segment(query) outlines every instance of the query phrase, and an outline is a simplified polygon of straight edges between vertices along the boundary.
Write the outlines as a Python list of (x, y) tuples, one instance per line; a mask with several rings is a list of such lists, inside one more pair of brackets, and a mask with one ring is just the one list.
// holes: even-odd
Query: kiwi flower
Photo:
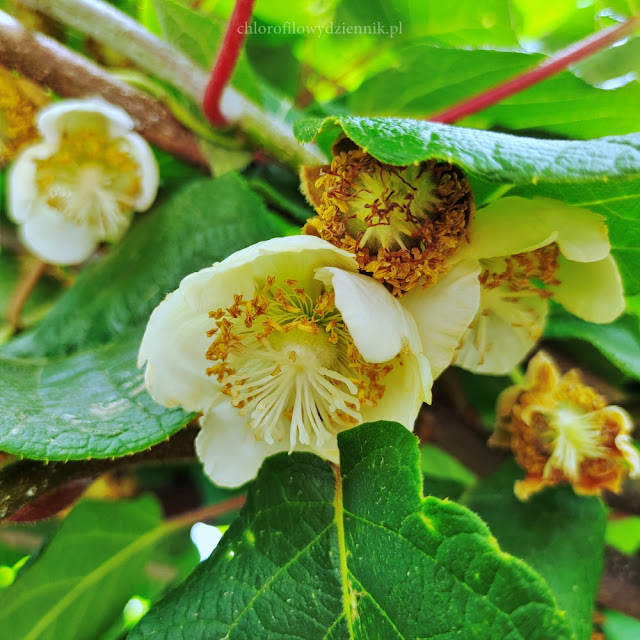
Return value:
[(258, 243), (184, 279), (177, 290), (167, 296), (151, 315), (140, 349), (139, 365), (147, 364), (145, 380), (150, 393), (159, 404), (203, 413), (195, 448), (207, 474), (219, 486), (238, 486), (255, 477), (264, 458), (281, 451), (311, 451), (337, 463), (337, 433), (368, 421), (389, 419), (411, 429), (423, 400), (430, 400), (431, 372), (412, 318), (380, 282), (360, 274), (354, 256), (315, 237), (294, 236)]
[(506, 388), (499, 397), (497, 406), (498, 424), (490, 442), (494, 446), (511, 447), (518, 463), (525, 471), (526, 477), (515, 484), (514, 490), (519, 499), (524, 500), (545, 487), (569, 482), (577, 493), (588, 495), (600, 494), (603, 489), (620, 492), (622, 480), (629, 474), (635, 478), (640, 477), (640, 459), (630, 437), (633, 427), (630, 416), (620, 407), (607, 405), (606, 400), (593, 389), (583, 383), (577, 370), (572, 370), (562, 376), (551, 358), (542, 351), (530, 360), (524, 384)]
[(19, 231), (24, 244), (44, 261), (56, 264), (76, 264), (88, 258), (101, 241), (118, 241), (130, 226), (133, 212), (147, 209), (155, 198), (158, 185), (158, 167), (150, 147), (133, 129), (133, 122), (126, 112), (97, 98), (61, 101), (44, 108), (37, 116), (37, 127), (44, 140), (22, 150), (10, 169), (7, 182), (9, 215), (20, 227)]
[[(542, 334), (551, 296), (573, 314), (592, 322), (603, 323), (613, 321), (625, 307), (620, 275), (610, 252), (607, 228), (601, 215), (546, 198), (505, 197), (475, 211), (470, 186), (460, 169), (448, 163), (433, 160), (402, 168), (382, 163), (344, 139), (335, 144), (332, 165), (303, 169), (303, 189), (318, 213), (303, 229), (306, 234), (317, 235), (354, 255), (361, 270), (385, 285), (414, 316), (426, 352), (435, 347), (448, 356), (432, 368), (435, 377), (451, 362), (479, 373), (504, 374), (511, 370), (535, 344)], [(437, 316), (429, 309), (433, 294), (441, 299), (445, 316)], [(446, 334), (447, 344), (437, 344)]]

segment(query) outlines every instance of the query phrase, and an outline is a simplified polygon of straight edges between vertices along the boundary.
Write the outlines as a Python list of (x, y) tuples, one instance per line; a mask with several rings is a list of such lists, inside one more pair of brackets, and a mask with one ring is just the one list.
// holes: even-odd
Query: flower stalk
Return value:
[(592, 35), (562, 50), (531, 69), (481, 93), (466, 99), (452, 106), (425, 119), (437, 123), (452, 124), (462, 119), (475, 114), (556, 74), (573, 64), (607, 47), (632, 33), (640, 27), (640, 16), (635, 16), (620, 24)]
[(237, 0), (230, 18), (223, 41), (204, 95), (202, 106), (204, 113), (214, 126), (219, 127), (227, 126), (227, 120), (221, 110), (221, 100), (224, 91), (231, 79), (246, 37), (246, 31), (239, 28), (248, 22), (252, 16), (255, 0)]

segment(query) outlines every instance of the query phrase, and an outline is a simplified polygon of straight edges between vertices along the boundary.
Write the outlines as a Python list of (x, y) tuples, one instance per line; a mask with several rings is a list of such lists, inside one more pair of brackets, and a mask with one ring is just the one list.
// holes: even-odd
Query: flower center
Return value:
[(382, 163), (360, 149), (340, 152), (333, 160), (330, 168), (324, 169), (314, 186), (322, 192), (318, 215), (307, 222), (305, 233), (319, 235), (333, 244), (354, 253), (361, 269), (387, 285), (396, 296), (421, 283), (426, 286), (436, 282), (439, 275), (449, 270), (448, 260), (466, 237), (466, 229), (474, 212), (470, 185), (460, 171), (452, 165), (432, 160), (418, 165), (398, 167)]
[(36, 161), (36, 185), (49, 206), (60, 212), (68, 221), (78, 225), (90, 225), (104, 238), (117, 232), (123, 217), (132, 210), (136, 197), (140, 195), (141, 189), (138, 163), (125, 149), (121, 140), (111, 138), (106, 132), (97, 128), (80, 127), (63, 133), (58, 150), (46, 159)]
[(360, 411), (363, 406), (375, 406), (385, 393), (385, 387), (380, 381), (394, 368), (392, 363), (374, 364), (365, 362), (356, 348), (339, 312), (335, 306), (333, 293), (323, 291), (314, 299), (293, 279), (276, 284), (275, 278), (268, 276), (263, 288), (257, 289), (250, 301), (237, 294), (231, 307), (210, 312), (216, 326), (207, 335), (215, 338), (205, 356), (216, 364), (207, 370), (208, 375), (215, 375), (222, 385), (222, 392), (230, 397), (232, 405), (243, 414), (249, 414), (249, 424), (258, 439), (271, 444), (283, 440), (288, 434), (290, 452), (297, 443), (312, 444), (320, 448), (335, 434), (362, 422)]
[(560, 471), (568, 479), (576, 481), (580, 478), (582, 465), (587, 461), (605, 457), (605, 422), (599, 412), (606, 406), (605, 400), (591, 388), (581, 382), (577, 372), (571, 371), (563, 377), (562, 381), (549, 393), (542, 395), (534, 389), (523, 394), (519, 402), (522, 408), (518, 410), (520, 435), (531, 442), (537, 441), (538, 445), (526, 456), (524, 449), (519, 452), (527, 457), (543, 457), (542, 477), (550, 479)]

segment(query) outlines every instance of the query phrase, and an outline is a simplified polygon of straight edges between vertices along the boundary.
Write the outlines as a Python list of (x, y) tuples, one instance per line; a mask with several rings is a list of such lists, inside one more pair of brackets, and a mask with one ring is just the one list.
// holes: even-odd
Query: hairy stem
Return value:
[(225, 35), (208, 84), (205, 91), (202, 105), (204, 113), (214, 126), (222, 127), (227, 125), (227, 121), (221, 110), (221, 100), (224, 89), (229, 83), (238, 60), (246, 35), (246, 30), (242, 27), (251, 19), (255, 0), (236, 0), (233, 12), (229, 21)]
[(633, 17), (621, 24), (602, 31), (586, 38), (564, 49), (535, 67), (513, 78), (486, 91), (466, 99), (457, 104), (427, 118), (429, 121), (450, 124), (481, 111), (550, 77), (565, 69), (570, 65), (583, 59), (601, 50), (627, 36), (640, 27), (640, 17)]
[[(132, 60), (143, 70), (171, 84), (197, 103), (202, 104), (209, 77), (209, 73), (171, 45), (152, 34), (136, 21), (102, 0), (23, 0), (24, 4), (83, 32), (105, 45), (113, 48)], [(283, 120), (262, 110), (233, 88), (227, 87), (222, 94), (221, 111), (230, 124), (242, 130), (254, 144), (269, 151), (273, 156), (296, 170), (303, 164), (325, 164), (325, 158), (315, 145), (300, 145), (295, 139), (290, 125)]]

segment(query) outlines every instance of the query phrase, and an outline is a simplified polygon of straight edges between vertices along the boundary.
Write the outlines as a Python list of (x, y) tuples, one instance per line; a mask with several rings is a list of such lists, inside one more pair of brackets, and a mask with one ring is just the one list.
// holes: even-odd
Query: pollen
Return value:
[(515, 494), (523, 500), (547, 486), (570, 483), (577, 493), (588, 495), (600, 494), (603, 490), (620, 491), (623, 479), (630, 472), (633, 477), (640, 475), (640, 459), (631, 442), (630, 436), (633, 426), (629, 415), (619, 407), (608, 406), (605, 398), (583, 383), (577, 370), (571, 370), (562, 377), (552, 360), (541, 351), (530, 362), (525, 385), (507, 388), (498, 401), (499, 422), (491, 441), (494, 445), (511, 447), (518, 464), (526, 471), (526, 477), (515, 485)]
[(517, 254), (508, 257), (492, 259), (483, 261), (487, 267), (479, 277), (482, 286), (486, 289), (492, 289), (504, 285), (508, 290), (520, 293), (528, 291), (542, 297), (549, 297), (552, 293), (541, 285), (556, 285), (561, 284), (556, 277), (558, 266), (559, 247), (555, 242), (533, 251)]
[(288, 438), (290, 451), (299, 443), (321, 447), (340, 431), (362, 423), (361, 408), (375, 406), (385, 393), (384, 378), (393, 370), (394, 362), (378, 364), (365, 362), (356, 347), (335, 303), (333, 292), (324, 290), (311, 294), (295, 280), (279, 281), (268, 275), (263, 285), (257, 286), (251, 298), (235, 294), (232, 306), (211, 311), (209, 315), (215, 326), (206, 334), (214, 339), (206, 353), (206, 358), (214, 363), (206, 372), (222, 385), (221, 392), (230, 397), (232, 405), (249, 418), (249, 423), (257, 439), (271, 444)]
[(37, 85), (15, 75), (5, 68), (0, 66), (0, 168), (11, 161), (24, 146), (32, 142), (38, 138), (35, 120), (38, 110), (48, 102), (46, 95)]
[(435, 283), (440, 275), (450, 270), (449, 259), (467, 237), (467, 230), (473, 214), (473, 200), (469, 183), (459, 169), (449, 163), (432, 160), (411, 166), (395, 166), (383, 163), (358, 148), (338, 151), (330, 166), (322, 168), (312, 188), (317, 215), (309, 220), (303, 230), (305, 234), (316, 235), (354, 254), (361, 270), (370, 274), (389, 288), (394, 295), (400, 295), (418, 285), (428, 286)]

